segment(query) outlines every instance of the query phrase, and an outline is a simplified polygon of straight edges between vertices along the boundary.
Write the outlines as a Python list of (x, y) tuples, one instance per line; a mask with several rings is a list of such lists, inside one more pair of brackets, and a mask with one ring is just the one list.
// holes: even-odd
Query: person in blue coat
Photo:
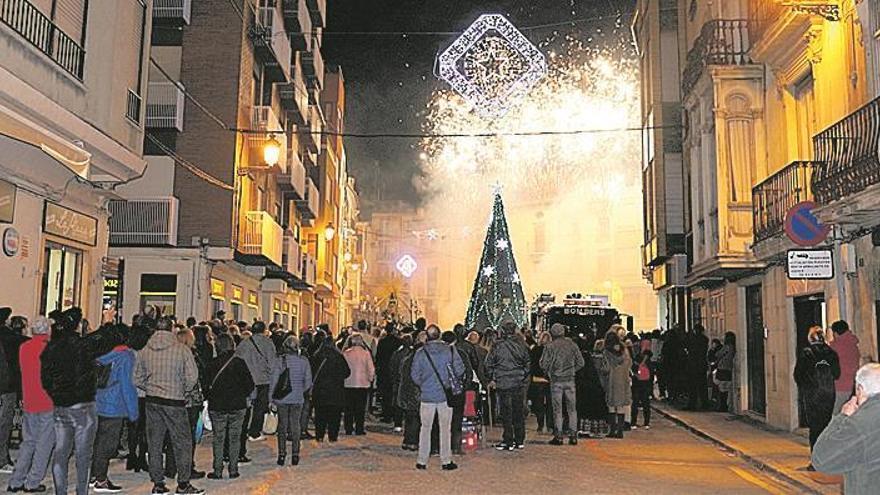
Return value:
[[(126, 420), (133, 422), (137, 421), (139, 412), (137, 390), (134, 384), (133, 374), (136, 360), (136, 353), (126, 345), (119, 345), (110, 352), (98, 358), (97, 362), (103, 369), (99, 374), (99, 380), (96, 398), (98, 424), (94, 447), (91, 472), (94, 483), (94, 493), (119, 493), (123, 488), (111, 482), (108, 477), (109, 460), (116, 455), (122, 427)], [(106, 377), (106, 384), (100, 377)]]
[[(300, 354), (300, 345), (297, 337), (290, 335), (282, 342), (280, 359), (275, 360), (270, 378), (270, 391), (273, 403), (277, 406), (278, 420), (277, 438), (278, 448), (278, 454), (277, 465), (284, 466), (286, 457), (286, 445), (289, 440), (292, 444), (291, 452), (292, 456), (291, 463), (295, 466), (299, 464), (300, 441), (300, 417), (304, 402), (304, 394), (312, 388), (312, 375), (309, 361)], [(287, 369), (290, 386), (290, 391), (283, 397), (274, 397), (274, 392), (285, 369)]]

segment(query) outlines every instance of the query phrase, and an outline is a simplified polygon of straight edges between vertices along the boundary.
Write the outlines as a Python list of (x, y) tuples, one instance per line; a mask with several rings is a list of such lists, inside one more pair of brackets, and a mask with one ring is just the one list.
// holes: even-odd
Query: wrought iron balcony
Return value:
[(823, 205), (840, 200), (880, 183), (880, 125), (880, 98), (877, 98), (817, 135), (813, 139), (815, 157), (822, 162), (815, 170), (812, 180), (812, 185), (818, 204)]
[(686, 94), (690, 93), (696, 85), (706, 68), (712, 65), (747, 65), (752, 63), (749, 53), (750, 46), (748, 20), (713, 20), (704, 24), (699, 35), (688, 53), (686, 65), (682, 77), (682, 91)]
[(0, 0), (0, 20), (77, 79), (82, 80), (85, 54), (82, 44), (76, 41), (61, 30), (55, 23), (28, 0)]
[(109, 245), (114, 246), (173, 246), (177, 245), (178, 199), (174, 197), (156, 198), (121, 200), (111, 200), (108, 206), (110, 217), (109, 225), (110, 229)]
[(755, 244), (780, 234), (784, 231), (785, 219), (788, 211), (796, 204), (803, 201), (810, 201), (814, 199), (811, 184), (811, 180), (816, 166), (816, 162), (802, 161), (797, 161), (788, 165), (753, 188), (752, 208), (754, 232), (754, 240)]
[(189, 24), (191, 16), (191, 0), (153, 0), (153, 10), (152, 15), (154, 20), (172, 23), (178, 23)]
[(132, 89), (128, 89), (127, 92), (126, 109), (125, 116), (133, 123), (139, 125), (140, 123), (140, 115), (142, 103), (142, 99), (140, 95)]
[(185, 95), (178, 85), (170, 82), (150, 82), (148, 87), (145, 125), (148, 128), (173, 129), (183, 132), (183, 119), (185, 103)]
[(258, 265), (272, 264), (278, 266), (282, 266), (283, 250), (283, 229), (272, 217), (269, 213), (262, 211), (251, 211), (246, 213), (242, 221), (237, 251), (241, 254), (240, 259), (243, 263)]

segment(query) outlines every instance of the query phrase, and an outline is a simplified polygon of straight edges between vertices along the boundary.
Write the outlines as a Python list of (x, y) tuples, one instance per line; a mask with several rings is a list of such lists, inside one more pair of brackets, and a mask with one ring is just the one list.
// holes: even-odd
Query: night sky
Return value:
[[(590, 21), (580, 21), (573, 25), (523, 31), (535, 43), (557, 34), (573, 34), (580, 39), (617, 44), (628, 35), (628, 27), (635, 0), (514, 0), (498, 1), (450, 0), (328, 0), (328, 25), (324, 45), (324, 54), (329, 64), (341, 65), (347, 86), (346, 131), (359, 133), (420, 132), (425, 108), (432, 91), (445, 85), (433, 76), (434, 57), (457, 37), (453, 34), (424, 35), (410, 34), (363, 35), (354, 32), (461, 32), (481, 13), (503, 13), (519, 28), (620, 13), (624, 17)], [(419, 173), (417, 140), (347, 138), (346, 143), (349, 171), (357, 180), (365, 211), (377, 199), (401, 199), (416, 205), (421, 201), (412, 183), (413, 176)]]

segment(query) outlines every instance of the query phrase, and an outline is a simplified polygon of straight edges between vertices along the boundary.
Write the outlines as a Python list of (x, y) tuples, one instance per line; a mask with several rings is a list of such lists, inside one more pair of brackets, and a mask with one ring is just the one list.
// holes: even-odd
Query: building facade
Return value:
[[(731, 330), (738, 338), (734, 409), (781, 428), (793, 429), (803, 425), (803, 413), (792, 376), (798, 350), (805, 345), (810, 325), (828, 326), (837, 319), (848, 320), (861, 341), (863, 360), (877, 359), (878, 321), (878, 243), (876, 210), (880, 117), (878, 99), (878, 37), (880, 33), (880, 2), (847, 0), (836, 2), (750, 0), (717, 2), (684, 0), (639, 2), (644, 25), (653, 9), (660, 12), (659, 31), (677, 29), (680, 65), (681, 141), (685, 202), (678, 210), (685, 221), (687, 324), (703, 324), (713, 338)], [(831, 280), (792, 280), (786, 270), (788, 250), (800, 247), (785, 234), (786, 215), (793, 206), (805, 201), (816, 202), (815, 212), (830, 228), (830, 235), (815, 248), (831, 248), (836, 272)], [(640, 33), (650, 32), (637, 21), (633, 27), (646, 67), (656, 67), (671, 54), (652, 52)], [(647, 213), (675, 200), (646, 178), (645, 197)], [(663, 134), (654, 119), (645, 123), (647, 149), (656, 157)], [(656, 76), (645, 75), (645, 101), (657, 97)], [(675, 8), (677, 21), (663, 21), (662, 13)], [(656, 274), (656, 267), (646, 255), (647, 273)], [(642, 115), (651, 116), (650, 106)]]
[(327, 189), (319, 191), (317, 182), (322, 133), (326, 124), (321, 107), (325, 68), (321, 54), (322, 30), (326, 21), (326, 3), (322, 0), (248, 0), (239, 4), (219, 0), (198, 2), (162, 1), (153, 6), (152, 50), (147, 101), (147, 134), (144, 147), (149, 165), (144, 178), (119, 189), (125, 200), (111, 204), (111, 253), (123, 267), (118, 291), (124, 317), (129, 318), (150, 303), (180, 317), (212, 318), (222, 309), (230, 319), (276, 321), (288, 328), (297, 329), (324, 321), (313, 311), (317, 272), (315, 253), (309, 248), (307, 232), (323, 214), (321, 200)]
[(108, 259), (108, 202), (117, 196), (121, 185), (139, 178), (145, 167), (142, 152), (149, 43), (152, 1), (135, 0), (112, 2), (65, 1), (57, 10), (54, 2), (39, 0), (7, 0), (0, 11), (0, 176), (0, 232), (3, 238), (3, 254), (0, 258), (0, 270), (6, 282), (0, 292), (4, 306), (11, 306), (14, 313), (31, 317), (74, 306), (82, 306), (85, 317), (94, 323), (101, 322), (103, 279), (115, 277), (117, 266)]

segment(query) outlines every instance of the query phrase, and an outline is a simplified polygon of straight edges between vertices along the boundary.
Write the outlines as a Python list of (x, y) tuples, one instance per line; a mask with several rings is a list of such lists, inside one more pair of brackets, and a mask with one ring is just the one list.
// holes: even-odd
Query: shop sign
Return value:
[(96, 218), (72, 210), (50, 202), (46, 202), (45, 205), (43, 227), (45, 233), (92, 246), (97, 245), (97, 234), (98, 222)]
[(119, 284), (119, 280), (115, 278), (105, 278), (103, 284), (103, 295), (116, 295), (118, 291)]
[(14, 213), (16, 194), (16, 186), (8, 182), (0, 180), (0, 222), (12, 223), (14, 219)]
[(232, 285), (232, 300), (239, 302), (241, 302), (243, 298), (243, 291), (242, 287), (236, 285)]
[(248, 305), (255, 308), (258, 307), (258, 295), (257, 293), (253, 291), (249, 291), (248, 298)]
[(215, 299), (219, 299), (221, 300), (225, 298), (225, 282), (211, 277), (211, 297)]
[(13, 257), (17, 255), (21, 246), (21, 240), (18, 231), (12, 227), (7, 227), (3, 232), (2, 238), (3, 252), (8, 257)]
[(794, 280), (825, 280), (834, 278), (833, 259), (833, 252), (829, 249), (818, 249), (816, 250), (789, 250), (787, 254), (787, 268), (788, 278)]

